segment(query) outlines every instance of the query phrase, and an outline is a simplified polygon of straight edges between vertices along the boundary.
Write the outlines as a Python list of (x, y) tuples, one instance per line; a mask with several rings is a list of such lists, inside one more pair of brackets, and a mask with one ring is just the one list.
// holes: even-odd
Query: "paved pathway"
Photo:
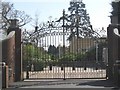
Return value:
[(30, 79), (32, 80), (23, 80), (25, 81), (11, 83), (9, 86), (9, 88), (97, 88), (95, 89), (99, 88), (103, 89), (101, 88), (106, 88), (110, 90), (113, 90), (114, 86), (115, 87), (113, 83), (114, 82), (108, 81), (110, 80), (100, 79), (91, 79), (93, 80), (89, 79), (68, 79), (64, 80), (60, 79), (45, 79), (47, 80), (43, 79), (38, 79), (34, 80)]

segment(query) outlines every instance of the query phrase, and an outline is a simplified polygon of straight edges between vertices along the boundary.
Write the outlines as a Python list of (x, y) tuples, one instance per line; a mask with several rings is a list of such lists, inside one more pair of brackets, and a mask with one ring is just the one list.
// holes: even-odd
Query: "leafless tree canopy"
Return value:
[(2, 5), (2, 16), (3, 24), (2, 28), (5, 29), (9, 26), (10, 22), (10, 19), (15, 19), (19, 20), (18, 24), (20, 28), (21, 27), (25, 25), (30, 22), (32, 18), (23, 11), (20, 11), (15, 9), (13, 4), (8, 2), (3, 2)]

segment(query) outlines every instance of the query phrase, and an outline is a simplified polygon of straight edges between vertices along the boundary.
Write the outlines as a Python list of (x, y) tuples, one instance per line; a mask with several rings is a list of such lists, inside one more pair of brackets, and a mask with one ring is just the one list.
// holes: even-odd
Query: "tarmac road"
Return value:
[(30, 80), (25, 80), (21, 82), (15, 82), (10, 84), (9, 87), (10, 88), (91, 88), (96, 89), (94, 88), (99, 89), (97, 88), (102, 89), (106, 89), (107, 87), (107, 90), (113, 90), (113, 88), (117, 87), (113, 85), (115, 84), (114, 83), (108, 80), (102, 79), (65, 79), (67, 80), (59, 79), (45, 79), (47, 80), (43, 79), (38, 79), (34, 80), (32, 79), (28, 79)]

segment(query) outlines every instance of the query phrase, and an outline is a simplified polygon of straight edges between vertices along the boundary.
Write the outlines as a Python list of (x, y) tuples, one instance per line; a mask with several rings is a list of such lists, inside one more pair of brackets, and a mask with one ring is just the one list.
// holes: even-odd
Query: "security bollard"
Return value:
[(26, 79), (29, 79), (29, 64), (27, 67), (26, 75)]

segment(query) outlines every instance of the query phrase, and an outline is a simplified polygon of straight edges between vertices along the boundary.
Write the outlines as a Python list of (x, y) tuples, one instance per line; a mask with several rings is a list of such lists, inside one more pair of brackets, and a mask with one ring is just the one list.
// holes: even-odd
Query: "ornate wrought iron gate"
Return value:
[(106, 69), (107, 61), (106, 56), (107, 55), (103, 54), (106, 50), (106, 38), (98, 38), (96, 33), (95, 32), (90, 35), (92, 33), (88, 32), (85, 32), (88, 34), (84, 35), (82, 34), (79, 36), (77, 35), (73, 32), (71, 32), (71, 28), (69, 28), (70, 26), (64, 24), (64, 22), (62, 23), (63, 25), (61, 26), (61, 23), (55, 23), (51, 21), (46, 24), (43, 24), (40, 29), (36, 29), (38, 28), (36, 27), (35, 31), (31, 32), (24, 31), (23, 34), (23, 46), (22, 44), (23, 52), (23, 62), (24, 78), (26, 78), (26, 76), (30, 78), (64, 78), (62, 79), (69, 78), (106, 78)]

